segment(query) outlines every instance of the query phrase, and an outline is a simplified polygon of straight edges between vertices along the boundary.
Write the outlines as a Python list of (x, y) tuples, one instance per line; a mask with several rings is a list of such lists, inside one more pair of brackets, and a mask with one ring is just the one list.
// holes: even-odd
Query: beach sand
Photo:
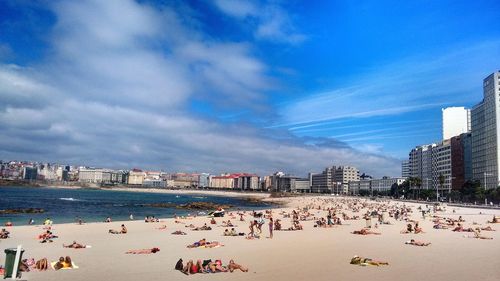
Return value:
[[(24, 258), (32, 257), (37, 260), (46, 256), (50, 261), (56, 261), (59, 256), (70, 256), (79, 269), (23, 273), (23, 280), (135, 280), (336, 280), (493, 280), (500, 280), (500, 224), (490, 224), (496, 231), (483, 231), (483, 235), (493, 237), (493, 240), (468, 239), (462, 236), (472, 234), (433, 229), (430, 219), (423, 220), (416, 210), (412, 214), (426, 233), (422, 234), (399, 234), (407, 223), (389, 218), (394, 225), (382, 225), (376, 230), (383, 235), (354, 235), (350, 233), (365, 226), (365, 220), (347, 220), (344, 225), (328, 228), (313, 228), (313, 221), (303, 221), (304, 231), (274, 231), (274, 239), (267, 239), (268, 231), (267, 223), (263, 228), (262, 239), (248, 240), (243, 237), (225, 237), (221, 235), (225, 228), (212, 225), (212, 231), (192, 231), (181, 224), (176, 224), (173, 219), (165, 219), (159, 223), (146, 223), (142, 221), (124, 221), (129, 231), (126, 235), (108, 235), (108, 229), (119, 229), (122, 222), (54, 225), (52, 231), (59, 236), (53, 243), (40, 244), (35, 236), (43, 232), (42, 226), (17, 226), (9, 228), (11, 238), (0, 241), (0, 264), (4, 263), (3, 249), (22, 244), (25, 250)], [(225, 265), (231, 258), (250, 269), (248, 273), (244, 272), (185, 275), (173, 269), (179, 257), (185, 262), (190, 259), (221, 259)], [(483, 225), (495, 215), (500, 216), (500, 211), (465, 208), (455, 208), (457, 213), (452, 213), (452, 207), (447, 207), (447, 211), (437, 213), (441, 216), (457, 218), (460, 214), (466, 221), (463, 226), (470, 227), (473, 221)], [(318, 197), (290, 198), (288, 207), (273, 210), (274, 218), (281, 218), (284, 229), (290, 226), (290, 219), (282, 219), (278, 212), (315, 202), (319, 204)], [(348, 264), (354, 255), (389, 261), (390, 266), (358, 266)], [(226, 246), (210, 249), (189, 249), (185, 246), (203, 238), (222, 242)], [(147, 248), (160, 247), (160, 253), (145, 255), (125, 255), (126, 250)], [(69, 244), (74, 240), (93, 247), (88, 249), (67, 249), (62, 247), (62, 243)], [(246, 222), (230, 219), (237, 226), (237, 231), (248, 233), (248, 222), (251, 216), (246, 216)], [(412, 238), (433, 243), (427, 247), (418, 247), (403, 244)], [(208, 217), (199, 217), (184, 221), (199, 226), (210, 221)], [(170, 235), (175, 229), (187, 232), (184, 236)], [(326, 211), (310, 210), (319, 216), (326, 217)], [(222, 220), (227, 220), (228, 216), (216, 219), (219, 225)], [(166, 230), (156, 229), (164, 224), (168, 225)], [(405, 203), (414, 206), (418, 204)]]

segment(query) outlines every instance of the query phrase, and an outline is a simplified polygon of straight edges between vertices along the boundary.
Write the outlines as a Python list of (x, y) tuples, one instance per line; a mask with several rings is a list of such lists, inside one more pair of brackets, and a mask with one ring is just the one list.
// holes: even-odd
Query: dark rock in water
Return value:
[(207, 210), (215, 210), (219, 208), (227, 209), (233, 207), (232, 205), (226, 205), (218, 204), (210, 202), (192, 202), (185, 204), (177, 205), (176, 208), (181, 209), (188, 209)]
[(29, 214), (44, 213), (45, 211), (44, 209), (38, 208), (29, 208), (27, 209), (12, 209), (0, 210), (0, 214)]
[(141, 206), (144, 207), (165, 208), (189, 209), (198, 210), (215, 210), (219, 208), (227, 209), (233, 207), (230, 205), (223, 205), (210, 202), (189, 202), (191, 203), (183, 204), (179, 204), (181, 205), (170, 203), (155, 203), (141, 204), (137, 206)]
[(142, 204), (141, 206), (149, 207), (162, 208), (172, 208), (177, 206), (176, 204), (170, 203), (151, 203), (149, 204)]

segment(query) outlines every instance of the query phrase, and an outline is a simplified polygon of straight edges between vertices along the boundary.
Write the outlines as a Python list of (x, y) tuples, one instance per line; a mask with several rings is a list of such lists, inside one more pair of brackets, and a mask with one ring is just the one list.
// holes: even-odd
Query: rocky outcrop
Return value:
[(177, 205), (179, 204), (167, 203), (156, 203), (142, 204), (141, 206), (147, 207), (164, 208), (175, 208), (179, 209), (198, 210), (215, 210), (219, 208), (221, 208), (225, 209), (233, 207), (232, 205), (223, 204), (219, 204), (211, 202), (192, 202), (184, 204)]
[(44, 209), (38, 208), (28, 208), (26, 209), (12, 209), (0, 210), (0, 214), (29, 214), (44, 213), (45, 211)]

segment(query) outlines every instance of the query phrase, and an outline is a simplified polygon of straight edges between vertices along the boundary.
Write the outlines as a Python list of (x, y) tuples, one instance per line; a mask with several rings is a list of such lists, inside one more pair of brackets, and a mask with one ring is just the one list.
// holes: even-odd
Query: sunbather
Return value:
[(373, 234), (376, 235), (380, 235), (382, 234), (378, 232), (374, 232), (369, 230), (365, 228), (362, 229), (358, 231), (356, 231), (356, 230), (352, 232), (352, 234), (365, 235)]
[(174, 235), (186, 235), (188, 234), (182, 231), (178, 230), (171, 233)]
[(9, 238), (10, 233), (11, 232), (7, 231), (5, 228), (1, 230), (0, 233), (0, 239), (5, 239)]
[(121, 225), (121, 230), (115, 230), (111, 229), (110, 228), (109, 233), (114, 234), (126, 234), (128, 231), (124, 224)]
[(361, 266), (372, 265), (378, 266), (381, 265), (389, 265), (389, 263), (388, 262), (380, 261), (373, 260), (369, 258), (365, 258), (357, 256), (354, 256), (351, 260), (350, 264), (363, 265)]
[(64, 245), (63, 243), (63, 247), (68, 248), (76, 248), (74, 249), (86, 248), (86, 245), (81, 244), (76, 242), (77, 241), (73, 241), (73, 243), (72, 244)]
[(416, 240), (412, 239), (409, 241), (405, 242), (405, 244), (417, 246), (427, 246), (431, 244), (430, 242), (414, 241)]
[(153, 254), (159, 252), (160, 250), (160, 249), (155, 247), (150, 249), (131, 250), (127, 251), (126, 254)]
[(60, 257), (58, 262), (54, 265), (54, 269), (57, 270), (65, 268), (71, 268), (73, 267), (71, 259), (69, 256), (66, 256), (66, 258), (62, 257)]
[(242, 271), (243, 272), (248, 272), (248, 268), (243, 267), (243, 266), (238, 264), (234, 262), (235, 261), (231, 259), (227, 267), (228, 267), (229, 271), (232, 273), (233, 271), (238, 269)]

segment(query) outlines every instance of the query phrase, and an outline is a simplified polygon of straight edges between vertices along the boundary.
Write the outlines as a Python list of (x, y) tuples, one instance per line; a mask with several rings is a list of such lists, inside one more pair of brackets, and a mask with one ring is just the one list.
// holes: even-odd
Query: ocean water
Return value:
[(78, 216), (87, 222), (97, 222), (104, 221), (109, 215), (114, 221), (121, 220), (128, 220), (131, 213), (136, 220), (153, 215), (160, 218), (171, 217), (175, 214), (181, 215), (192, 214), (197, 214), (198, 210), (186, 210), (174, 208), (160, 208), (141, 206), (142, 204), (161, 203), (186, 204), (192, 202), (211, 202), (219, 204), (227, 204), (235, 206), (232, 210), (250, 210), (260, 208), (272, 207), (272, 205), (264, 202), (252, 202), (239, 198), (204, 195), (193, 195), (150, 193), (102, 190), (77, 189), (40, 188), (20, 187), (0, 187), (0, 209), (14, 209), (41, 208), (46, 211), (41, 214), (16, 214), (0, 215), (0, 224), (2, 225), (9, 220), (16, 225), (26, 225), (32, 217), (36, 224), (40, 224), (48, 217), (56, 223), (67, 223), (74, 222)]

